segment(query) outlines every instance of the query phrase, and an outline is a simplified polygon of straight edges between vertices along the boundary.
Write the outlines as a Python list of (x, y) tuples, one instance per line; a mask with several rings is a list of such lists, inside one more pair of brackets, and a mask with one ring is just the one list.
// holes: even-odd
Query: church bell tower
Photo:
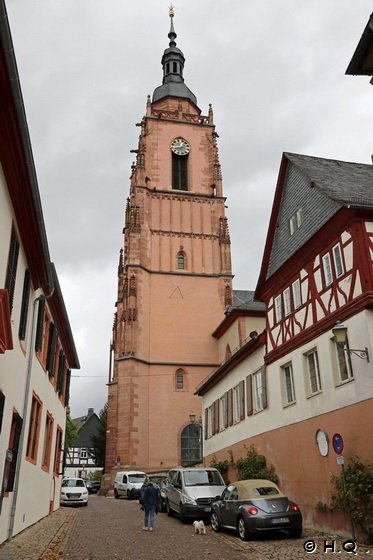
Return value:
[(106, 473), (133, 468), (147, 472), (161, 472), (180, 464), (187, 465), (200, 461), (195, 438), (189, 437), (190, 413), (194, 411), (197, 421), (201, 413), (201, 400), (193, 393), (198, 384), (218, 366), (218, 347), (212, 333), (223, 318), (226, 307), (231, 304), (232, 283), (230, 240), (225, 208), (215, 126), (211, 104), (207, 116), (202, 115), (195, 96), (185, 84), (183, 76), (185, 57), (177, 46), (171, 7), (170, 16), (169, 46), (162, 56), (163, 82), (154, 91), (152, 99), (148, 96), (145, 115), (139, 124), (140, 134), (130, 180), (130, 190), (125, 209), (124, 244), (120, 252), (118, 271), (118, 293), (112, 338), (108, 398)]

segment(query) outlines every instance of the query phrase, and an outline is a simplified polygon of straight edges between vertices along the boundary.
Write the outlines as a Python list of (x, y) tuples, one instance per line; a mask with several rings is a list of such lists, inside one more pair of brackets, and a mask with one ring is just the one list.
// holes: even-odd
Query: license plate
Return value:
[(205, 507), (204, 510), (204, 512), (210, 512), (211, 510), (211, 508), (209, 507)]
[(281, 517), (283, 518), (276, 518), (272, 520), (273, 525), (274, 524), (278, 524), (289, 523), (289, 518), (285, 517)]

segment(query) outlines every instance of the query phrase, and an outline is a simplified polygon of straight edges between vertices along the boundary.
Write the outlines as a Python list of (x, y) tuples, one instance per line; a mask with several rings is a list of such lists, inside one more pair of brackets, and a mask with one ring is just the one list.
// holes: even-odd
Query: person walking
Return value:
[(144, 491), (142, 501), (142, 506), (144, 509), (144, 525), (143, 530), (153, 531), (154, 525), (154, 521), (155, 513), (158, 513), (158, 490), (151, 481), (149, 481)]

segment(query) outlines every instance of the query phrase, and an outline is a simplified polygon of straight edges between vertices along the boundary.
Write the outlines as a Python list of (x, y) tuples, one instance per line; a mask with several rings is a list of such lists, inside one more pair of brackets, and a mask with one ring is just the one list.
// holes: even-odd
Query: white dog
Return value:
[(200, 521), (195, 521), (193, 522), (194, 530), (195, 534), (206, 534), (206, 531), (204, 523), (201, 519)]

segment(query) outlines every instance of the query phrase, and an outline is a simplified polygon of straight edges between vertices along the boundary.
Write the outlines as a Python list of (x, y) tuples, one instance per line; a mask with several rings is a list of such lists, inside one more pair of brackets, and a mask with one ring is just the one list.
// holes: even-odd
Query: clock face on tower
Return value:
[(187, 155), (190, 151), (190, 145), (184, 139), (180, 138), (177, 138), (172, 141), (171, 145), (171, 149), (176, 155), (183, 156)]

